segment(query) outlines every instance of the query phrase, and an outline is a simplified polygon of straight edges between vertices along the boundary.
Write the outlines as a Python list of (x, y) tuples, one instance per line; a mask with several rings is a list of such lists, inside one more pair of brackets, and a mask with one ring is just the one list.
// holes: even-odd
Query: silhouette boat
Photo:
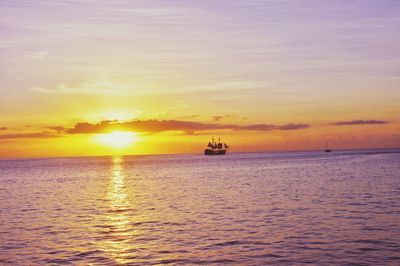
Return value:
[(326, 145), (325, 152), (333, 152), (331, 151), (333, 150), (329, 149), (329, 147), (328, 143), (329, 145), (328, 140), (326, 140)]
[(205, 155), (225, 155), (226, 151), (230, 148), (229, 147), (226, 143), (221, 143), (220, 138), (218, 138), (218, 143), (214, 141), (214, 138), (212, 138), (212, 142), (209, 142), (204, 152)]

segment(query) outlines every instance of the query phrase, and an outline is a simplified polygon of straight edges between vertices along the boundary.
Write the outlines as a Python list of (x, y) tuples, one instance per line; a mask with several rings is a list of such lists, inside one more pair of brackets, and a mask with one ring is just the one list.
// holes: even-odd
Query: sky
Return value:
[[(400, 148), (400, 1), (343, 0), (331, 1), (302, 0), (298, 1), (273, 0), (269, 1), (123, 1), (66, 0), (18, 1), (1, 0), (0, 5), (0, 158), (132, 154), (201, 153), (210, 139), (215, 136), (230, 144), (232, 152), (323, 149), (327, 139), (332, 149), (375, 148)], [(98, 136), (115, 132), (132, 132), (134, 139), (123, 145), (109, 145)]]

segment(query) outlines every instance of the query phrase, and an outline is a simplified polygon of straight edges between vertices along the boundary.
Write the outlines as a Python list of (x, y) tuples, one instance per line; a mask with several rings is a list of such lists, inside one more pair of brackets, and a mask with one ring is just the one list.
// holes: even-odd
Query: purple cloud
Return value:
[(212, 117), (214, 122), (217, 122), (222, 120), (223, 119), (228, 118), (232, 118), (236, 116), (230, 115), (217, 115)]
[(354, 120), (350, 121), (341, 121), (333, 123), (332, 125), (342, 126), (345, 125), (363, 125), (380, 124), (386, 124), (390, 123), (389, 121), (377, 120)]
[(0, 140), (10, 139), (31, 138), (52, 138), (65, 136), (67, 134), (89, 134), (106, 133), (117, 130), (128, 130), (147, 133), (158, 133), (168, 131), (179, 131), (186, 135), (197, 135), (198, 132), (210, 130), (222, 130), (224, 129), (238, 131), (260, 131), (283, 130), (295, 130), (307, 128), (311, 126), (307, 124), (299, 124), (291, 123), (283, 125), (261, 124), (243, 125), (211, 123), (205, 123), (192, 121), (174, 120), (151, 120), (135, 120), (127, 122), (121, 122), (114, 120), (105, 120), (98, 123), (80, 122), (69, 128), (61, 126), (49, 126), (44, 128), (53, 130), (33, 133), (17, 133), (0, 135)]
[(263, 131), (272, 130), (291, 130), (304, 129), (311, 126), (307, 124), (297, 124), (291, 123), (284, 125), (261, 124), (245, 125), (211, 123), (193, 122), (195, 121), (170, 120), (136, 120), (128, 122), (121, 122), (106, 120), (96, 124), (85, 122), (78, 123), (72, 128), (66, 129), (65, 132), (71, 134), (82, 134), (103, 133), (115, 130), (131, 130), (139, 132), (144, 132), (153, 133), (169, 131), (178, 131), (191, 132), (191, 134), (196, 131), (229, 129), (237, 131), (240, 130)]
[(58, 133), (62, 133), (66, 131), (68, 129), (62, 126), (48, 126), (50, 127), (45, 127), (45, 128), (56, 131)]
[(279, 125), (277, 129), (282, 130), (295, 130), (308, 128), (311, 126), (308, 124), (299, 124), (291, 123), (284, 125), (280, 126)]

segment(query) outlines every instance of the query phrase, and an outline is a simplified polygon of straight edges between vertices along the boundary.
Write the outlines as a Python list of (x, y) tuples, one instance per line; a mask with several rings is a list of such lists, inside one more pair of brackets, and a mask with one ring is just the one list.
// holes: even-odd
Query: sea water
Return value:
[(230, 153), (224, 156), (183, 155), (101, 157), (7, 160), (0, 160), (0, 264), (22, 265), (71, 264), (115, 265), (124, 264), (138, 265), (153, 264), (217, 264), (254, 265), (277, 264), (319, 264), (400, 265), (400, 150), (395, 150), (358, 151), (253, 153)]

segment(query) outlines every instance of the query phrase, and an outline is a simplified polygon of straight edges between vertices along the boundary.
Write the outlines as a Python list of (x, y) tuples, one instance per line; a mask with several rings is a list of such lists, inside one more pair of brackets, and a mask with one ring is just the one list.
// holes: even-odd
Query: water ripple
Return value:
[(214, 158), (193, 155), (181, 156), (100, 157), (5, 161), (0, 161), (0, 202), (1, 206), (0, 233), (0, 264), (21, 265), (65, 264), (80, 265), (140, 265), (175, 264), (290, 265), (308, 264), (329, 265), (398, 265), (400, 261), (400, 151), (348, 151), (329, 154), (313, 152), (238, 154)]

